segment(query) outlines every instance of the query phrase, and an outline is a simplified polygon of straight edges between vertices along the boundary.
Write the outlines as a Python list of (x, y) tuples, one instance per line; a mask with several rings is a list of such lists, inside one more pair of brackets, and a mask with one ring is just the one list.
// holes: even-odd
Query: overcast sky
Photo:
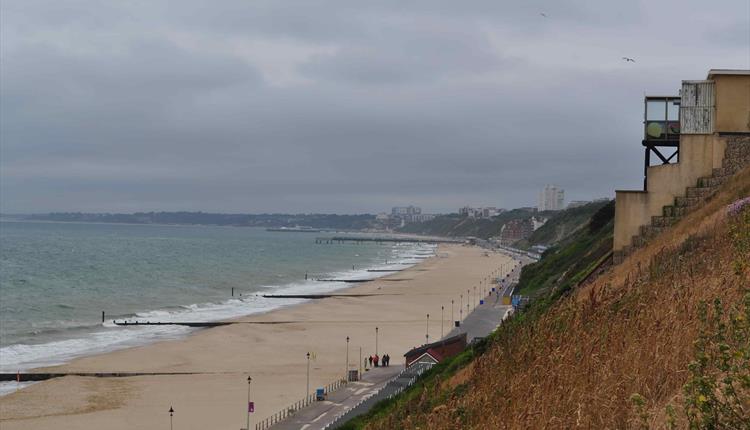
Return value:
[(566, 189), (566, 201), (615, 195), (613, 190), (641, 187), (643, 94), (677, 94), (681, 79), (704, 79), (709, 68), (750, 68), (750, 1), (606, 1), (602, 0), (488, 1), (423, 0), (321, 1), (248, 0), (228, 1), (2, 1), (0, 8), (0, 210), (6, 213), (61, 211), (128, 212), (146, 210), (177, 210), (231, 212), (304, 212), (373, 213), (412, 203), (429, 212), (450, 212), (465, 204), (510, 207), (535, 205), (538, 190), (549, 182)]

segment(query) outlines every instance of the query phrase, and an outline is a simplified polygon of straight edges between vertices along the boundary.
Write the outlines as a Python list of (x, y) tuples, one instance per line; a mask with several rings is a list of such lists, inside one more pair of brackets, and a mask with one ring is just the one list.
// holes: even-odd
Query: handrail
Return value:
[[(333, 421), (326, 425), (323, 430), (335, 429), (342, 424), (357, 416), (367, 412), (374, 404), (382, 400), (393, 398), (415, 383), (421, 375), (432, 367), (433, 363), (420, 363), (408, 368), (403, 369), (398, 375), (393, 378), (377, 392), (363, 399), (351, 408), (336, 416)], [(405, 383), (399, 382), (404, 376), (410, 377)], [(389, 390), (389, 386), (393, 386), (396, 385), (395, 389)], [(392, 391), (386, 395), (387, 391)]]
[[(300, 410), (308, 406), (316, 401), (316, 393), (310, 393), (304, 398), (284, 408), (263, 420), (255, 424), (255, 430), (265, 430), (293, 415)], [(325, 386), (324, 391), (325, 394), (331, 393), (347, 383), (347, 380), (339, 379)]]

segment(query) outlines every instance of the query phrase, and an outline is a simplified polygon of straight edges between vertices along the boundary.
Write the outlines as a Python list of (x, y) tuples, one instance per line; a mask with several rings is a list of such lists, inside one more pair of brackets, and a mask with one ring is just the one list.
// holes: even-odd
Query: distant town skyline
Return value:
[(615, 189), (641, 186), (643, 95), (677, 93), (681, 79), (704, 79), (708, 68), (750, 68), (748, 2), (735, 0), (713, 4), (695, 1), (631, 2), (563, 0), (555, 2), (373, 2), (365, 7), (341, 0), (313, 3), (225, 1), (208, 8), (200, 1), (99, 2), (7, 1), (0, 4), (0, 213), (182, 211), (237, 213), (377, 213), (393, 206), (419, 205), (425, 213), (446, 213), (468, 204), (509, 208), (535, 206), (537, 191), (550, 182), (566, 189), (568, 201), (612, 197)]

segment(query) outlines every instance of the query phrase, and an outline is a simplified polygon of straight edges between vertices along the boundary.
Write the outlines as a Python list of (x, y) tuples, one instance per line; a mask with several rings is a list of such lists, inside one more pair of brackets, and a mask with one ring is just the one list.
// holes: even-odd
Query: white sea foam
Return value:
[[(38, 344), (18, 344), (0, 347), (0, 372), (8, 373), (64, 363), (78, 357), (112, 351), (162, 340), (180, 338), (195, 330), (184, 326), (135, 326), (129, 327), (117, 326), (108, 320), (93, 332), (67, 339)], [(173, 309), (158, 309), (139, 312), (126, 319), (130, 321), (175, 322), (200, 322), (224, 320), (241, 316), (266, 312), (275, 309), (304, 302), (304, 299), (289, 299), (265, 298), (260, 295), (246, 295), (215, 303), (192, 304)], [(325, 274), (325, 279), (336, 279), (363, 280), (381, 277), (423, 261), (415, 258), (434, 254), (436, 247), (431, 245), (409, 245), (394, 245), (387, 263), (377, 264), (345, 271)], [(282, 285), (261, 286), (270, 294), (316, 294), (325, 293), (353, 286), (349, 283), (339, 282), (325, 282), (309, 280)], [(15, 391), (19, 386), (15, 382), (0, 384), (0, 396)], [(382, 270), (391, 270), (394, 272), (382, 272)], [(377, 272), (367, 272), (374, 268)]]
[(2, 396), (10, 394), (27, 387), (36, 383), (32, 381), (27, 382), (23, 382), (18, 383), (18, 382), (13, 381), (11, 382), (0, 382), (0, 396)]

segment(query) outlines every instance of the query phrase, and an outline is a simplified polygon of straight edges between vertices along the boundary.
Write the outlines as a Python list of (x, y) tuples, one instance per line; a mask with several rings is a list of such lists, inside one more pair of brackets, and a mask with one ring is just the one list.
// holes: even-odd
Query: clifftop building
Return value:
[(538, 202), (538, 211), (556, 211), (564, 209), (564, 190), (553, 185), (546, 185), (542, 191), (540, 191)]
[(431, 214), (423, 214), (420, 207), (412, 206), (406, 206), (404, 207), (393, 207), (391, 213), (390, 217), (385, 216), (392, 222), (396, 221), (402, 226), (407, 223), (424, 222), (429, 221), (435, 218), (435, 215)]
[[(614, 238), (614, 261), (619, 262), (635, 247), (640, 246), (688, 212), (747, 162), (746, 152), (750, 144), (750, 70), (710, 70), (706, 80), (683, 81), (679, 96), (645, 96), (644, 137), (641, 143), (645, 149), (644, 164), (644, 185), (642, 190), (616, 190)], [(657, 164), (652, 166), (652, 155)]]
[(513, 219), (504, 224), (501, 229), (500, 236), (500, 243), (504, 245), (511, 246), (516, 242), (527, 238), (532, 234), (535, 229), (535, 224), (533, 219)]
[(458, 210), (459, 215), (466, 216), (470, 218), (475, 218), (488, 219), (498, 215), (506, 211), (505, 209), (493, 207), (480, 207), (476, 208), (468, 206), (464, 206)]
[(409, 216), (421, 214), (421, 208), (413, 206), (407, 206), (403, 207), (393, 207), (391, 214), (393, 216)]

